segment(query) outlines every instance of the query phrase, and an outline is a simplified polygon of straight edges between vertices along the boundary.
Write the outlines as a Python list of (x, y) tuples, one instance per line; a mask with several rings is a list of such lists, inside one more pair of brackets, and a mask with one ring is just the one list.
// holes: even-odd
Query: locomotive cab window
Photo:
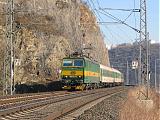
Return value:
[(63, 60), (63, 66), (67, 67), (68, 66), (72, 66), (73, 62), (72, 60)]
[(84, 64), (83, 60), (74, 60), (74, 66), (81, 67), (85, 66), (84, 65)]

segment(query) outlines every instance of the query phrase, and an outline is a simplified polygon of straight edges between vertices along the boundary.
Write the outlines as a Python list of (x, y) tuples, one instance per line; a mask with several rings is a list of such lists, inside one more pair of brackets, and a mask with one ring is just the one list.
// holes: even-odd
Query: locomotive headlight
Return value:
[(82, 76), (77, 76), (80, 78), (82, 78)]
[(68, 76), (65, 76), (65, 78), (68, 78)]

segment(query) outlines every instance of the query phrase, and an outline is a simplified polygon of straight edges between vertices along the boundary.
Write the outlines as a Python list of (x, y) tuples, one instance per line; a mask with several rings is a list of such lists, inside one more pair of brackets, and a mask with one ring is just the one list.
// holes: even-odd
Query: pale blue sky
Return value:
[[(115, 44), (113, 45), (117, 44), (129, 42), (134, 42), (137, 37), (138, 39), (139, 35), (139, 34), (130, 28), (124, 25), (120, 24), (104, 24), (99, 26), (101, 26), (101, 29), (105, 36), (105, 40), (106, 44), (110, 44), (108, 45)], [(148, 31), (150, 34), (150, 39), (157, 42), (159, 41), (159, 0), (147, 0), (147, 17)], [(140, 8), (139, 5), (140, 0), (84, 0), (90, 3), (88, 4), (93, 7), (91, 8), (93, 9), (97, 8), (98, 10), (99, 6), (103, 8), (112, 8), (127, 9)], [(138, 29), (139, 29), (139, 13), (132, 13), (130, 17), (126, 20), (126, 23)], [(107, 10), (107, 12), (122, 20), (124, 20), (131, 12)], [(96, 12), (98, 19), (100, 15), (103, 20), (103, 22), (107, 22), (114, 21), (100, 12), (104, 12), (103, 11), (99, 12), (100, 11), (95, 11), (95, 14)], [(94, 2), (94, 6), (93, 4)]]

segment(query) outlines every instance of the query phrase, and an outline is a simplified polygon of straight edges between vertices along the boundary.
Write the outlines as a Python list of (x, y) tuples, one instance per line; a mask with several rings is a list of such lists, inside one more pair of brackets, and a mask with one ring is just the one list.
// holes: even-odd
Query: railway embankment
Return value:
[[(152, 89), (149, 93), (150, 98), (149, 102), (153, 102), (149, 108), (144, 106), (144, 102), (148, 103), (148, 101), (145, 101), (143, 94), (139, 95), (139, 89), (130, 87), (115, 87), (109, 88), (100, 89), (85, 91), (52, 93), (34, 94), (26, 96), (18, 96), (11, 98), (9, 97), (5, 98), (1, 98), (1, 104), (4, 100), (9, 102), (3, 104), (0, 110), (0, 119), (6, 119), (10, 120), (14, 119), (21, 120), (28, 120), (26, 119), (35, 120), (42, 120), (40, 119), (49, 120), (158, 120), (158, 116), (160, 111), (159, 103), (159, 94), (156, 94)], [(141, 92), (144, 89), (140, 89)], [(24, 98), (26, 99), (24, 102)]]
[[(160, 95), (151, 90), (149, 92), (149, 100), (144, 100), (143, 98), (139, 98), (138, 92), (139, 94), (139, 89), (137, 88), (135, 88), (128, 91), (126, 91), (113, 95), (112, 96), (105, 99), (99, 103), (95, 105), (89, 109), (83, 112), (84, 113), (80, 115), (74, 120), (157, 120), (159, 119), (160, 109), (159, 105), (160, 101), (159, 99)], [(154, 104), (149, 104), (152, 102)], [(151, 105), (149, 108), (148, 105)]]
[[(27, 120), (25, 119), (37, 120), (46, 119), (44, 120), (62, 119), (66, 116), (85, 106), (90, 104), (91, 103), (96, 101), (105, 97), (109, 97), (115, 94), (118, 94), (122, 92), (128, 90), (124, 87), (114, 87), (112, 88), (97, 89), (95, 90), (83, 91), (71, 92), (67, 94), (59, 95), (52, 95), (49, 97), (44, 94), (45, 95), (38, 95), (39, 97), (32, 96), (26, 97), (26, 102), (23, 102), (23, 97), (18, 98), (21, 100), (21, 101), (17, 103), (17, 101), (13, 103), (10, 104), (10, 107), (7, 106), (9, 105), (4, 104), (1, 109), (0, 115), (2, 119), (10, 119), (8, 120), (16, 119)], [(29, 98), (34, 97), (32, 100)], [(19, 99), (17, 98), (11, 98), (14, 99)], [(43, 101), (42, 99), (43, 96)]]
[(127, 99), (127, 91), (122, 91), (124, 92), (119, 93), (105, 99), (88, 110), (84, 111), (84, 113), (77, 117), (76, 120), (119, 120), (120, 115), (120, 111), (122, 106), (125, 102)]

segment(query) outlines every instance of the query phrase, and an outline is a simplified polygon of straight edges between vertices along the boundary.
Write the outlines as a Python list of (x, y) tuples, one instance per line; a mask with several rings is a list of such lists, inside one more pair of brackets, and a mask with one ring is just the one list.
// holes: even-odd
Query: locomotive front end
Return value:
[(61, 78), (63, 85), (63, 89), (72, 90), (81, 90), (83, 89), (84, 75), (84, 59), (82, 58), (64, 58), (62, 63), (62, 67)]

